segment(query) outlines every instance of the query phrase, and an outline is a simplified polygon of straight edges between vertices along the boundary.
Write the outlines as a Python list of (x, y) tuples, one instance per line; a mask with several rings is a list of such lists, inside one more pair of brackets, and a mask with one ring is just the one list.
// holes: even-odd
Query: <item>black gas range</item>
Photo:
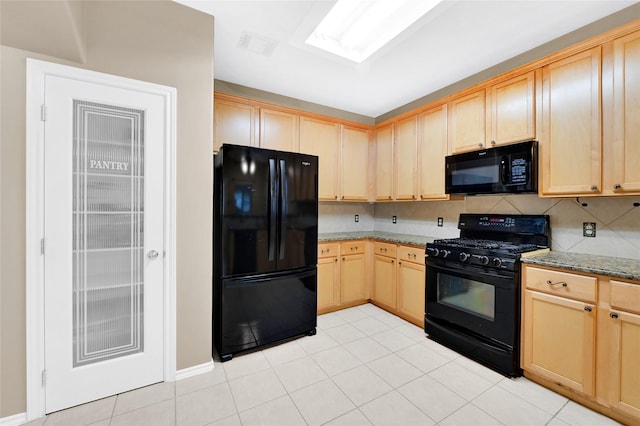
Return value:
[(519, 364), (520, 324), (520, 260), (523, 255), (539, 251), (548, 251), (550, 234), (549, 216), (540, 215), (461, 214), (459, 220), (460, 238), (434, 240), (426, 246), (426, 263), (425, 330), (430, 338), (440, 342), (509, 376), (517, 376), (522, 373)]

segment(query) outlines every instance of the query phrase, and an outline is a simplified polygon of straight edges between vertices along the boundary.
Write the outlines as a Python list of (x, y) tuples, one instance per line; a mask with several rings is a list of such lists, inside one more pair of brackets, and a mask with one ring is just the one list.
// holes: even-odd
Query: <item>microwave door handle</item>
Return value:
[(501, 183), (502, 185), (506, 185), (508, 183), (507, 180), (507, 157), (503, 156), (500, 163), (500, 167), (499, 171)]

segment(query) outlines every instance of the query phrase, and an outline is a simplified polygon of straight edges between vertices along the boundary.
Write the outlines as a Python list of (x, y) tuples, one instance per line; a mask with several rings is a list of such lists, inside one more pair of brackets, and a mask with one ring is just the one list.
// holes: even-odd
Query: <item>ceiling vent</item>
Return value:
[(254, 53), (269, 57), (275, 49), (277, 44), (274, 40), (255, 34), (243, 31), (237, 46), (238, 48), (245, 49)]

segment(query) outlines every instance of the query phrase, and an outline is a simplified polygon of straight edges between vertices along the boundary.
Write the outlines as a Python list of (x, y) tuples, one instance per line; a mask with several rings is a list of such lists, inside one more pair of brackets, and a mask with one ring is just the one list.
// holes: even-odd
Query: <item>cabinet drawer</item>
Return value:
[(345, 255), (358, 254), (364, 253), (365, 249), (365, 241), (360, 240), (358, 241), (347, 241), (341, 243), (341, 255)]
[(572, 299), (590, 302), (595, 302), (596, 298), (597, 284), (597, 278), (593, 277), (544, 269), (528, 266), (523, 269), (524, 275), (524, 281), (527, 288)]
[(318, 247), (318, 258), (336, 257), (338, 256), (338, 252), (339, 244), (337, 243), (326, 243), (324, 244), (319, 244)]
[(615, 309), (619, 309), (636, 313), (640, 313), (640, 285), (623, 282), (619, 281), (611, 280), (611, 307)]
[(399, 246), (398, 251), (398, 256), (399, 260), (404, 261), (420, 264), (424, 264), (425, 251), (423, 248), (419, 248), (407, 246)]
[(395, 244), (379, 242), (376, 241), (374, 244), (374, 254), (379, 255), (396, 258), (397, 247)]

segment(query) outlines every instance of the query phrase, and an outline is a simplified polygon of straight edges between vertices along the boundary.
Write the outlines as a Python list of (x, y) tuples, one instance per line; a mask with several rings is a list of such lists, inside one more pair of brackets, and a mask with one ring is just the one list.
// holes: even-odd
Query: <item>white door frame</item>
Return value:
[(164, 86), (28, 58), (27, 62), (26, 160), (26, 331), (27, 421), (44, 416), (45, 412), (45, 391), (42, 374), (45, 368), (44, 311), (44, 259), (41, 242), (44, 236), (44, 125), (42, 119), (45, 91), (45, 79), (46, 75), (79, 80), (97, 84), (150, 93), (163, 96), (166, 111), (164, 151), (164, 193), (165, 235), (164, 258), (164, 381), (174, 381), (176, 374), (176, 167), (176, 89)]

